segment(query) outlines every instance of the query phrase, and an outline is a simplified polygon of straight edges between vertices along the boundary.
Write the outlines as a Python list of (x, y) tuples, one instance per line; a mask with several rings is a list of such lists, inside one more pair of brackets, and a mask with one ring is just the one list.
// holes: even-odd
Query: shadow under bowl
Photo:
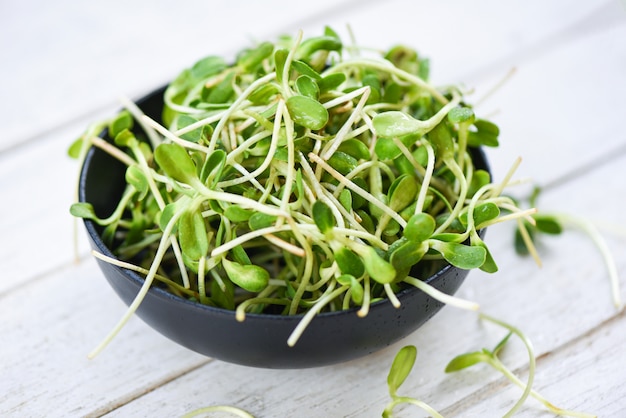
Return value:
[[(280, 369), (294, 369), (324, 366), (356, 359), (378, 351), (402, 339), (415, 331), (442, 308), (443, 304), (415, 288), (408, 288), (396, 294), (402, 306), (395, 309), (387, 299), (373, 303), (366, 318), (357, 317), (357, 309), (317, 314), (293, 347), (287, 346), (287, 340), (303, 315), (290, 316), (263, 314), (246, 314), (244, 322), (238, 322), (233, 311), (208, 306), (184, 299), (158, 287), (151, 287), (137, 311), (137, 315), (151, 327), (166, 337), (187, 348), (204, 355), (224, 361), (247, 366)], [(97, 214), (106, 216), (112, 212), (120, 198), (125, 184), (125, 166), (99, 148), (91, 147), (81, 170), (79, 186), (79, 201), (92, 203)], [(97, 259), (97, 263), (112, 288), (127, 305), (133, 301), (144, 281), (143, 277), (134, 272)], [(459, 289), (468, 272), (447, 264), (424, 281), (442, 292), (452, 295)], [(140, 99), (136, 104), (149, 116), (160, 121), (163, 102), (163, 87)], [(111, 257), (115, 256), (101, 239), (101, 228), (91, 221), (84, 221), (92, 249)], [(475, 167), (488, 170), (486, 158), (481, 149), (471, 149)]]

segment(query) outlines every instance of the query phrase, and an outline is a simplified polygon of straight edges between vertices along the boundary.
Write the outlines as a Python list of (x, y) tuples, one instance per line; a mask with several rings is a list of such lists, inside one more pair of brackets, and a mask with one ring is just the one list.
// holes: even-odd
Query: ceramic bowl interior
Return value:
[[(213, 358), (242, 365), (267, 368), (303, 368), (323, 366), (343, 362), (365, 356), (388, 346), (414, 332), (442, 308), (442, 304), (415, 288), (406, 289), (397, 294), (402, 306), (395, 309), (388, 300), (373, 303), (367, 316), (363, 318), (357, 316), (356, 309), (319, 314), (309, 325), (295, 346), (288, 347), (287, 339), (302, 317), (261, 314), (247, 314), (244, 322), (238, 322), (233, 311), (202, 305), (176, 296), (161, 288), (152, 287), (136, 313), (141, 319), (161, 334), (189, 349)], [(88, 154), (81, 172), (79, 186), (79, 201), (92, 203), (98, 215), (106, 216), (112, 212), (123, 190), (125, 167), (116, 160), (97, 148), (92, 148)], [(144, 281), (140, 275), (97, 259), (99, 266), (110, 285), (126, 304), (130, 304)], [(447, 294), (454, 294), (461, 285), (468, 272), (447, 264), (424, 281)], [(163, 103), (161, 87), (136, 103), (149, 116), (159, 120)], [(86, 219), (85, 225), (92, 248), (108, 256), (114, 256), (101, 239), (101, 228)], [(478, 168), (488, 169), (486, 158), (480, 149), (472, 151), (475, 164)]]

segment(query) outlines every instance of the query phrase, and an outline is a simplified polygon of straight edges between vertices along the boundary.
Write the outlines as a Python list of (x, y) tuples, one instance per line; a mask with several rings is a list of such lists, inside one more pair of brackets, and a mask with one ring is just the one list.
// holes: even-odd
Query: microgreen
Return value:
[(401, 348), (397, 353), (393, 361), (388, 374), (387, 381), (389, 393), (392, 400), (385, 408), (382, 414), (383, 418), (388, 418), (392, 416), (393, 409), (397, 406), (403, 403), (411, 404), (421, 408), (433, 417), (443, 418), (442, 415), (427, 404), (420, 400), (411, 397), (401, 396), (397, 395), (397, 391), (409, 375), (416, 361), (417, 351), (416, 346), (408, 345)]
[[(529, 396), (533, 397), (540, 402), (547, 408), (556, 415), (586, 418), (591, 418), (595, 415), (576, 411), (566, 410), (555, 406), (534, 390), (532, 388), (535, 375), (535, 358), (532, 344), (528, 338), (517, 328), (505, 322), (485, 314), (480, 314), (483, 319), (502, 327), (508, 331), (504, 338), (491, 350), (484, 348), (479, 351), (470, 352), (459, 355), (452, 359), (447, 365), (445, 369), (445, 373), (450, 373), (457, 372), (481, 363), (485, 363), (501, 373), (511, 382), (523, 389), (523, 393), (519, 399), (507, 413), (502, 417), (510, 417), (521, 407)], [(518, 336), (527, 349), (529, 358), (529, 368), (527, 382), (523, 382), (510, 370), (506, 367), (499, 357), (499, 354), (509, 340), (512, 335)]]
[[(537, 258), (535, 247), (544, 235), (561, 235), (566, 227), (581, 231), (588, 236), (599, 251), (602, 257), (608, 273), (611, 286), (611, 293), (614, 306), (620, 312), (624, 306), (621, 299), (620, 282), (615, 261), (607, 244), (595, 225), (587, 219), (565, 213), (543, 212), (531, 215), (531, 220), (517, 220), (517, 228), (515, 229), (514, 242), (516, 252), (523, 256), (531, 254)], [(527, 200), (529, 204), (535, 206), (542, 191), (540, 187), (535, 186)]]
[[(407, 47), (395, 47), (383, 55), (366, 49), (345, 53), (341, 38), (329, 27), (322, 36), (303, 39), (301, 32), (294, 38), (284, 37), (277, 43), (263, 42), (240, 51), (232, 65), (215, 56), (204, 58), (182, 72), (166, 89), (161, 121), (144, 115), (132, 102), (124, 102), (125, 110), (111, 119), (91, 127), (69, 152), (82, 159), (90, 145), (100, 147), (126, 165), (127, 189), (114, 212), (100, 218), (87, 201), (74, 204), (70, 213), (100, 224), (120, 263), (134, 263), (146, 271), (146, 284), (128, 311), (133, 312), (155, 277), (165, 287), (178, 295), (194, 294), (193, 301), (236, 310), (238, 320), (245, 320), (246, 311), (305, 315), (287, 342), (293, 345), (317, 313), (357, 308), (359, 316), (367, 315), (371, 301), (388, 298), (395, 306), (401, 305), (394, 292), (404, 286), (414, 286), (451, 303), (475, 309), (475, 305), (441, 294), (423, 283), (436, 263), (447, 262), (461, 269), (496, 270), (494, 261), (477, 231), (505, 220), (528, 219), (529, 213), (517, 209), (513, 201), (500, 194), (509, 183), (492, 184), (488, 173), (474, 163), (475, 145), (497, 146), (498, 126), (479, 118), (456, 87), (437, 88), (427, 81), (429, 63)], [(106, 126), (108, 135), (95, 136)]]

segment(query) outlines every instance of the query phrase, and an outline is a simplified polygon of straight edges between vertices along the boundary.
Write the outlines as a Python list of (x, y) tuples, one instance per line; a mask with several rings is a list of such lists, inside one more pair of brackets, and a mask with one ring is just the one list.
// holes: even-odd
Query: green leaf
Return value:
[(272, 215), (264, 214), (266, 213), (256, 212), (248, 219), (248, 224), (251, 230), (257, 230), (272, 226), (276, 223), (277, 217)]
[(108, 128), (110, 137), (114, 138), (121, 132), (126, 129), (131, 130), (133, 126), (134, 121), (132, 115), (126, 110), (119, 113), (109, 124)]
[(242, 265), (224, 258), (222, 264), (230, 280), (239, 287), (250, 292), (259, 292), (266, 288), (269, 282), (269, 273), (262, 267), (255, 265)]
[(99, 220), (95, 213), (95, 211), (92, 204), (84, 202), (78, 202), (71, 205), (70, 210), (71, 215), (81, 218), (86, 219), (95, 220)]
[(396, 355), (393, 361), (388, 374), (387, 381), (389, 392), (392, 397), (395, 397), (397, 391), (409, 375), (416, 361), (417, 351), (416, 347), (412, 345), (408, 345), (401, 348)]
[(532, 215), (536, 222), (536, 228), (540, 231), (544, 233), (555, 235), (561, 234), (563, 230), (562, 226), (558, 220), (553, 216), (541, 214)]
[(480, 267), (481, 270), (490, 273), (494, 273), (498, 271), (498, 267), (496, 262), (488, 248), (486, 244), (481, 240), (477, 241), (479, 242), (474, 242), (471, 244), (480, 246), (485, 249), (486, 253), (486, 258), (484, 263)]
[(301, 75), (296, 79), (295, 84), (295, 89), (300, 95), (308, 97), (312, 99), (317, 100), (319, 96), (320, 91), (318, 86), (314, 79), (307, 75)]
[(132, 165), (127, 168), (125, 175), (125, 179), (127, 183), (136, 189), (139, 193), (139, 199), (143, 199), (146, 195), (149, 190), (149, 185), (148, 180), (143, 171), (138, 165)]
[(483, 352), (472, 352), (459, 355), (452, 359), (447, 365), (445, 369), (446, 373), (456, 372), (482, 362), (488, 362), (490, 358), (488, 355)]
[(357, 278), (362, 276), (365, 272), (365, 269), (363, 263), (359, 257), (353, 252), (349, 249), (345, 247), (342, 247), (334, 252), (335, 260), (340, 270), (343, 274), (347, 274), (353, 276)]
[(353, 171), (358, 165), (358, 161), (353, 157), (345, 153), (340, 151), (336, 151), (327, 161), (328, 164), (336, 170), (343, 175), (346, 175)]
[(216, 85), (206, 89), (203, 92), (203, 96), (204, 100), (208, 103), (217, 104), (229, 103), (230, 100), (234, 93), (233, 80), (235, 76), (235, 72), (230, 72), (225, 78)]
[(254, 212), (248, 209), (245, 209), (235, 205), (230, 205), (225, 209), (223, 213), (230, 221), (235, 222), (246, 222), (250, 219)]
[(507, 334), (494, 348), (492, 351), (492, 356), (497, 356), (502, 349), (503, 349), (510, 338), (513, 334), (513, 332), (511, 331), (507, 333)]
[(230, 250), (230, 253), (235, 261), (240, 264), (244, 265), (248, 265), (252, 264), (252, 263), (244, 248), (240, 245), (237, 245)]
[(486, 250), (479, 246), (472, 246), (451, 242), (445, 242), (434, 240), (429, 241), (431, 247), (442, 255), (446, 261), (459, 268), (468, 270), (482, 266), (486, 259)]
[(498, 138), (499, 134), (499, 128), (494, 124), (488, 121), (480, 119), (477, 119), (473, 124), (474, 130), (470, 130), (468, 137), (468, 145), (475, 147), (484, 146), (497, 147), (499, 144)]
[(225, 151), (221, 149), (216, 149), (206, 159), (201, 170), (200, 176), (200, 180), (209, 187), (213, 188), (217, 182), (221, 179), (227, 156)]
[(262, 85), (255, 90), (248, 96), (248, 100), (256, 105), (268, 104), (271, 99), (279, 93), (279, 89), (276, 85), (272, 83)]
[(290, 115), (294, 122), (306, 128), (314, 130), (318, 130), (325, 126), (329, 117), (328, 112), (324, 106), (316, 100), (302, 95), (296, 95), (288, 98), (286, 104)]
[(350, 284), (350, 295), (353, 302), (357, 304), (362, 304), (364, 297), (364, 291), (363, 287), (359, 281), (353, 277), (352, 278)]
[(396, 276), (396, 271), (392, 264), (384, 260), (373, 247), (370, 247), (366, 245), (358, 244), (354, 244), (351, 249), (359, 255), (367, 272), (372, 279), (381, 284), (392, 283)]
[(138, 143), (134, 133), (127, 129), (124, 129), (116, 134), (114, 138), (114, 143), (119, 147), (134, 147)]
[(349, 139), (343, 141), (336, 151), (342, 152), (351, 156), (357, 160), (370, 160), (371, 158), (369, 149), (367, 145), (361, 141), (357, 139)]
[(467, 107), (456, 107), (449, 112), (447, 116), (449, 121), (454, 124), (459, 123), (465, 123), (463, 122), (472, 123), (475, 117), (474, 113), (472, 109)]
[(308, 58), (314, 53), (319, 50), (330, 51), (340, 51), (342, 47), (341, 41), (337, 38), (333, 36), (321, 36), (309, 38), (303, 41), (298, 48), (296, 56), (299, 60)]
[(338, 199), (343, 208), (349, 213), (352, 211), (352, 193), (347, 189), (343, 189), (339, 195)]
[(274, 52), (274, 59), (276, 75), (276, 79), (280, 84), (282, 81), (283, 74), (285, 63), (289, 53), (286, 49), (279, 49)]
[(217, 74), (221, 72), (228, 67), (223, 58), (216, 56), (208, 56), (196, 62), (191, 68), (189, 74), (196, 80), (191, 84), (194, 84), (198, 81), (202, 80)]
[(443, 159), (453, 158), (455, 149), (453, 139), (448, 126), (444, 120), (433, 128), (428, 134), (428, 139), (434, 147), (436, 152), (436, 155)]
[(424, 242), (408, 241), (393, 251), (390, 257), (390, 262), (397, 271), (404, 271), (411, 268), (420, 261), (428, 250), (428, 244)]
[(82, 149), (84, 141), (85, 140), (81, 137), (74, 141), (73, 141), (69, 148), (68, 147), (67, 153), (70, 158), (77, 159), (80, 157), (80, 153)]
[(383, 137), (378, 137), (374, 149), (375, 154), (381, 161), (396, 160), (397, 158), (402, 156), (402, 151), (395, 143), (392, 139), (387, 138)]
[(474, 171), (471, 182), (468, 189), (468, 197), (474, 196), (477, 191), (484, 186), (491, 182), (491, 177), (488, 171), (481, 169)]
[(412, 216), (407, 223), (407, 225), (404, 230), (404, 236), (405, 238), (414, 242), (422, 242), (428, 239), (434, 232), (436, 225), (435, 219), (430, 215), (426, 213), (419, 213)]
[(333, 73), (324, 77), (318, 81), (318, 85), (322, 93), (336, 89), (342, 84), (346, 81), (346, 75), (343, 73)]
[(308, 76), (315, 80), (321, 80), (322, 78), (318, 72), (303, 61), (298, 60), (294, 60), (291, 64), (292, 68), (293, 69), (302, 75)]
[(318, 200), (313, 204), (312, 211), (313, 220), (320, 231), (325, 234), (331, 231), (335, 225), (335, 218), (332, 211), (328, 205), (323, 202)]
[(246, 49), (239, 53), (237, 59), (237, 65), (247, 72), (253, 71), (257, 67), (261, 64), (263, 60), (264, 60), (272, 55), (274, 49), (274, 45), (269, 42), (263, 42), (254, 49)]
[(418, 185), (415, 177), (408, 175), (401, 175), (393, 182), (388, 191), (389, 202), (388, 204), (391, 209), (397, 212), (402, 210), (414, 201), (418, 191)]
[[(492, 220), (496, 218), (500, 215), (500, 210), (498, 206), (492, 202), (485, 202), (480, 204), (475, 207), (473, 212), (474, 226), (477, 227), (484, 223)], [(459, 218), (463, 225), (467, 227), (467, 221), (468, 213), (464, 212)]]
[(397, 111), (389, 111), (387, 112), (379, 113), (372, 120), (375, 131), (378, 136), (388, 138), (398, 137), (414, 133), (419, 133), (422, 129), (422, 122), (417, 120), (414, 118), (403, 112)]
[(166, 174), (173, 179), (180, 182), (192, 185), (198, 182), (195, 164), (185, 148), (175, 143), (161, 143), (155, 150), (154, 156), (156, 161)]
[[(205, 130), (204, 127), (200, 127), (182, 135), (181, 134), (181, 138), (188, 141), (196, 143), (200, 142), (203, 138), (208, 136), (208, 134), (205, 134)], [(198, 122), (198, 119), (188, 115), (184, 114), (180, 114), (176, 120), (176, 128), (181, 129)], [(210, 131), (210, 128), (206, 129)]]
[(186, 210), (181, 215), (178, 222), (178, 236), (182, 252), (188, 256), (192, 260), (197, 260), (206, 255), (208, 251), (209, 246), (204, 219), (199, 211)]

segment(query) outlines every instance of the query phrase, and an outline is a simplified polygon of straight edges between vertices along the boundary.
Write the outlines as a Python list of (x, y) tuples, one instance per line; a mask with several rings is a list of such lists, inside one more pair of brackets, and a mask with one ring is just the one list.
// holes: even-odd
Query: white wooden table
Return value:
[[(512, 68), (518, 69), (508, 82), (478, 106), (480, 113), (491, 116), (501, 129), (501, 147), (489, 153), (496, 178), (501, 178), (517, 155), (525, 158), (517, 177), (529, 177), (546, 188), (539, 209), (569, 213), (595, 222), (609, 246), (626, 289), (626, 230), (623, 220), (626, 204), (626, 8), (618, 0), (538, 0), (462, 2), (318, 0), (314, 2), (276, 1), (128, 1), (86, 2), (74, 0), (3, 2), (0, 6), (0, 98), (0, 247), (0, 417), (71, 417), (75, 416), (174, 417), (208, 405), (233, 404), (261, 417), (379, 417), (388, 401), (386, 373), (397, 350), (408, 343), (418, 346), (418, 363), (400, 392), (424, 400), (447, 417), (499, 417), (510, 408), (522, 392), (490, 368), (480, 366), (447, 376), (442, 369), (454, 355), (493, 346), (504, 334), (502, 330), (478, 320), (475, 314), (447, 307), (410, 337), (366, 358), (332, 367), (288, 371), (247, 368), (203, 357), (166, 340), (135, 317), (101, 356), (89, 361), (86, 356), (126, 309), (107, 285), (90, 254), (82, 229), (79, 236), (79, 264), (73, 260), (71, 204), (77, 165), (64, 154), (67, 147), (91, 121), (116, 111), (118, 95), (137, 97), (171, 79), (180, 70), (206, 54), (230, 55), (253, 40), (273, 39), (282, 33), (320, 34), (325, 23), (344, 33), (349, 23), (360, 44), (384, 48), (399, 42), (411, 45), (430, 58), (435, 83), (461, 83), (477, 90), (472, 100), (485, 96)], [(612, 305), (608, 275), (598, 251), (586, 236), (573, 230), (548, 241), (542, 250), (543, 268), (515, 255), (511, 245), (512, 227), (505, 225), (490, 229), (487, 240), (501, 268), (495, 276), (472, 272), (458, 295), (479, 302), (484, 311), (520, 327), (533, 342), (537, 355), (536, 389), (559, 406), (611, 417), (626, 417), (626, 316)], [(525, 381), (529, 365), (522, 345), (512, 341), (501, 356), (504, 362)], [(525, 417), (552, 416), (531, 398), (517, 415)], [(425, 416), (415, 407), (398, 408), (396, 416)]]

